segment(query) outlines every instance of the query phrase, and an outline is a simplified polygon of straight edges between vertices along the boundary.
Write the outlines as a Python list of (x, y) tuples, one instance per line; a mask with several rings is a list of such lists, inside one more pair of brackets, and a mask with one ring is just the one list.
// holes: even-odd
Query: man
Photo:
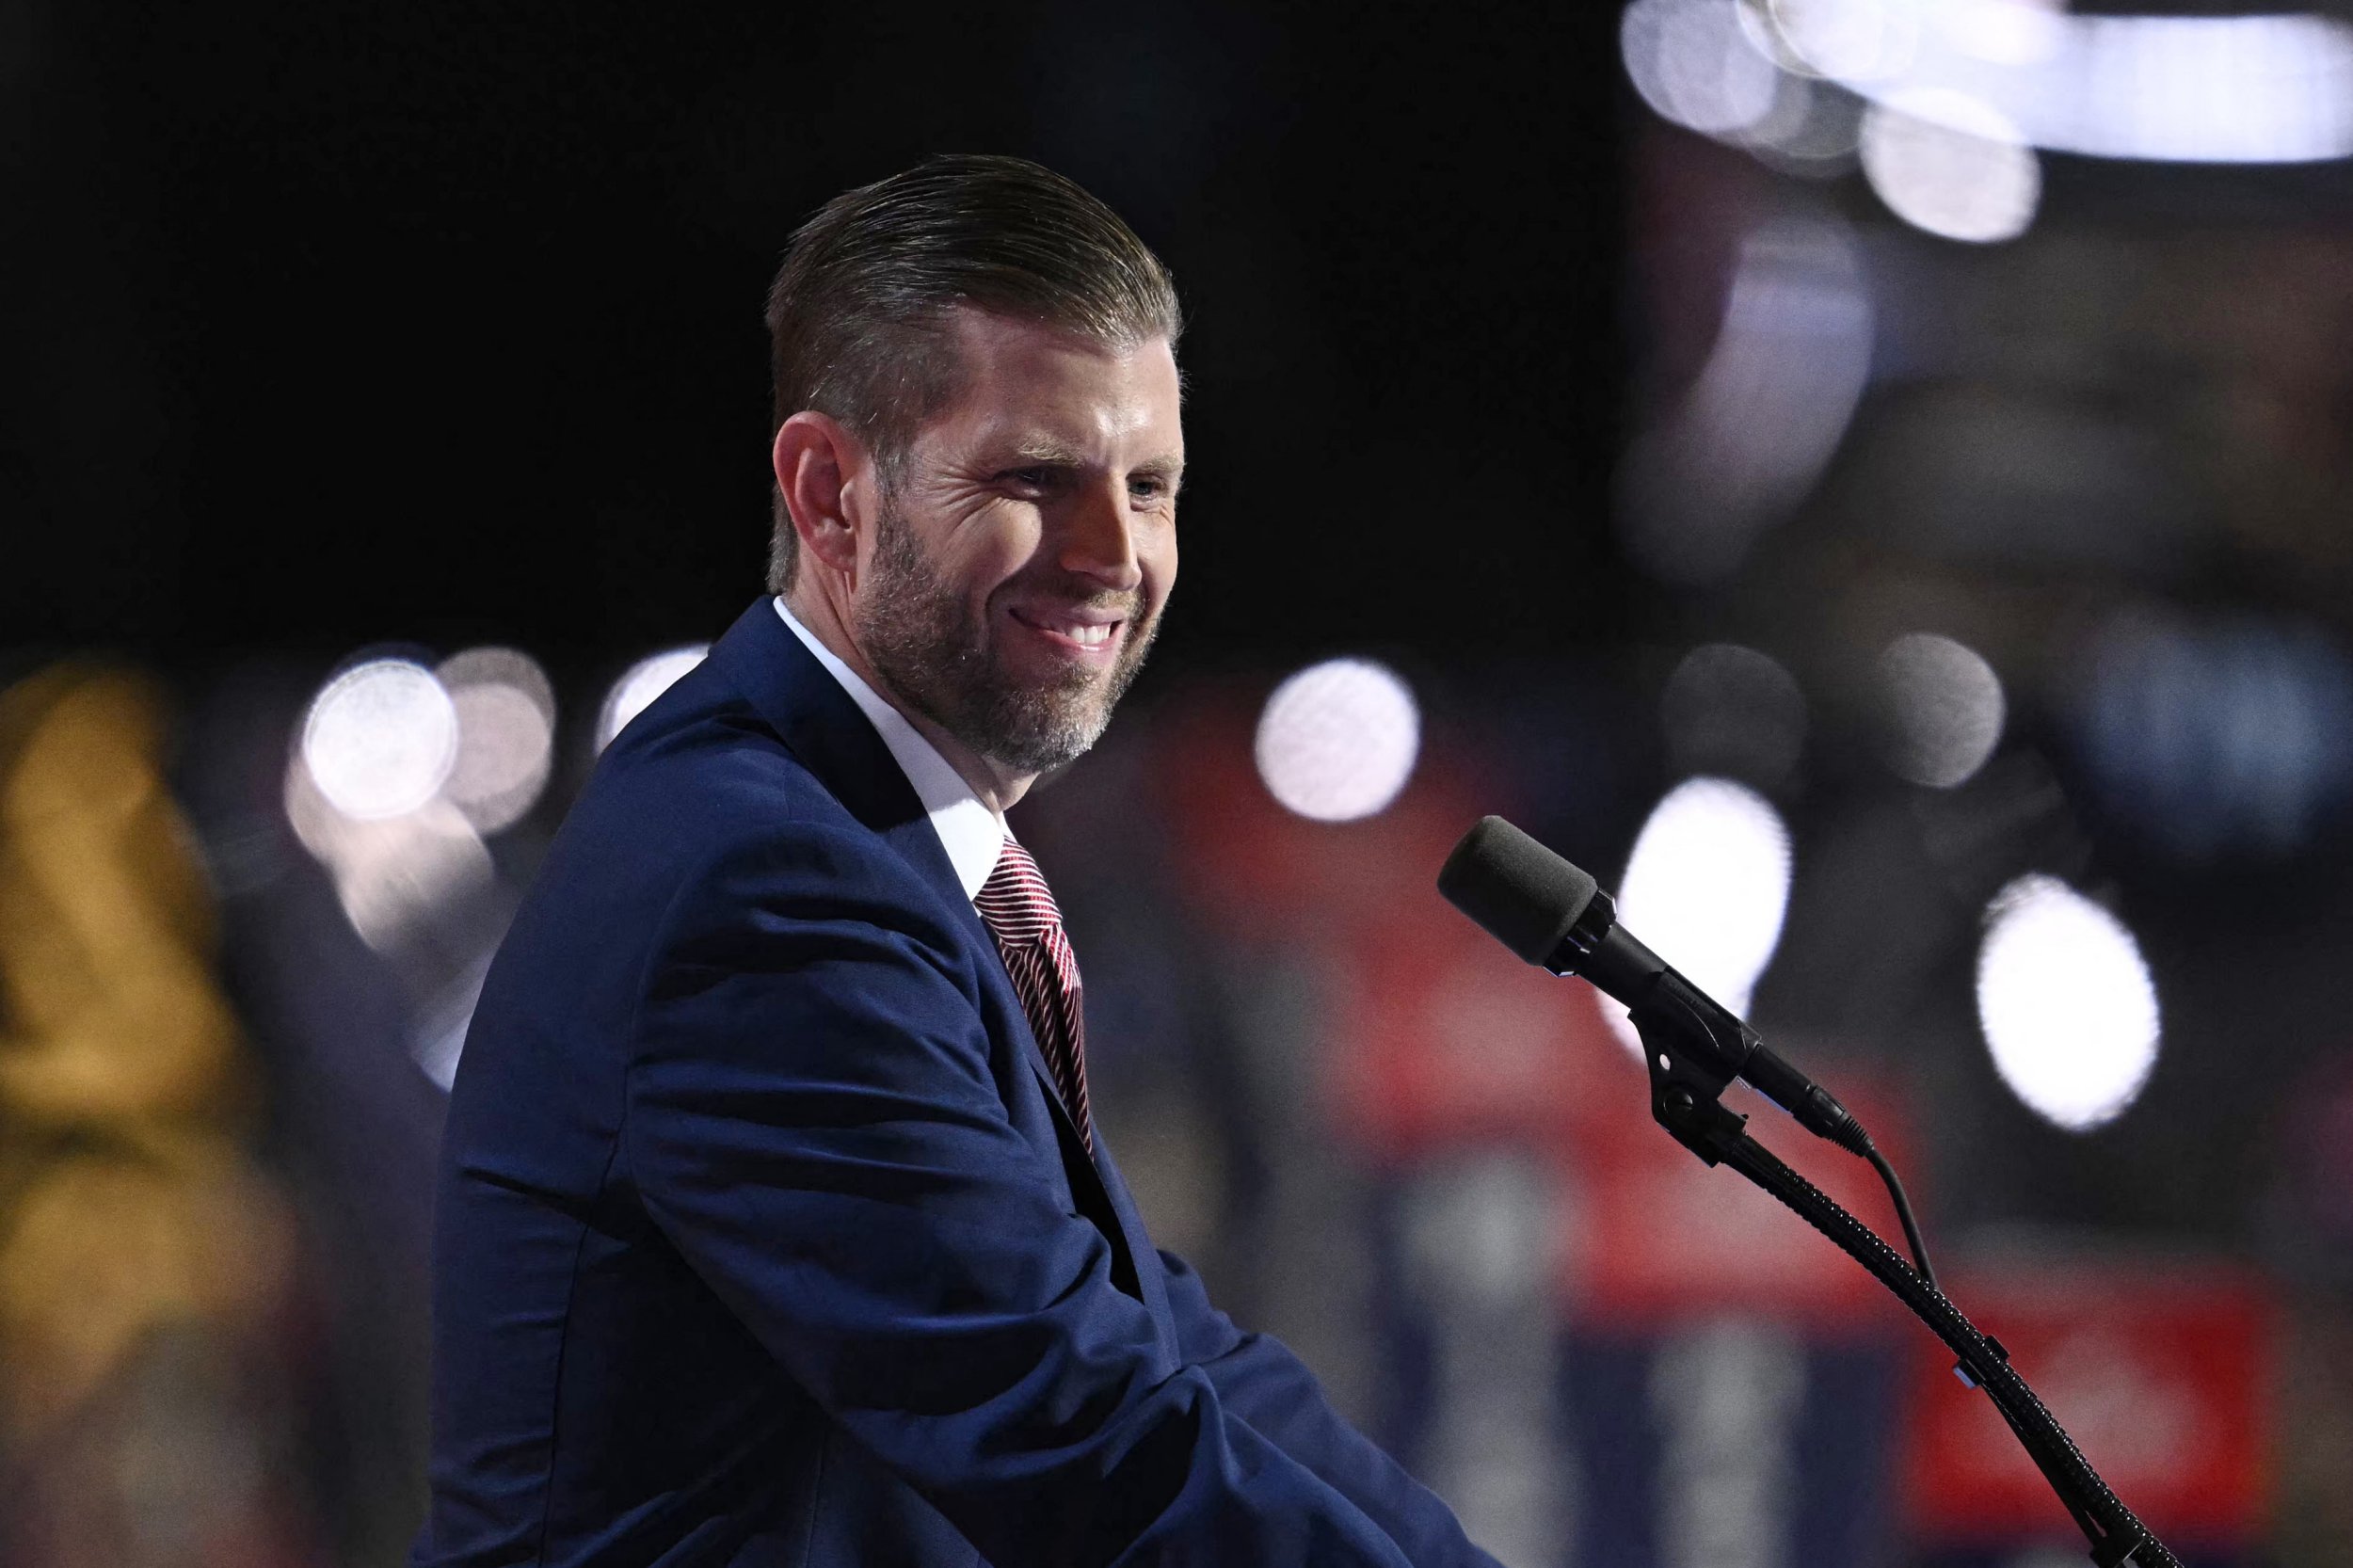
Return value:
[(1487, 1564), (1441, 1504), (1330, 1412), (1310, 1375), (1276, 1342), (1237, 1332), (1182, 1261), (1153, 1250), (1086, 1107), (1077, 965), (1041, 877), (1002, 821), (1038, 774), (1088, 747), (1144, 657), (1176, 570), (1175, 507), (1182, 466), (1175, 295), (1160, 264), (1109, 211), (1068, 182), (1015, 159), (952, 158), (841, 197), (796, 234), (772, 295), (777, 507), (771, 585), (708, 657), (616, 740), (568, 821), (487, 982), (454, 1090), (439, 1201), (433, 1503), (417, 1564)]

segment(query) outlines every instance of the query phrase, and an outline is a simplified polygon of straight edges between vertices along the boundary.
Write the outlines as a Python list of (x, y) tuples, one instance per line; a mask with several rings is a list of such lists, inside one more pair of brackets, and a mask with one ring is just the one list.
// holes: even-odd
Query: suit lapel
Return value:
[(770, 600), (755, 601), (712, 648), (711, 658), (755, 706), (799, 760), (816, 775), (856, 819), (884, 837), (935, 888), (964, 903), (961, 885), (918, 796), (888, 749), (848, 694), (784, 625)]
[[(912, 786), (890, 751), (853, 699), (780, 619), (772, 601), (762, 598), (752, 604), (712, 648), (710, 658), (745, 696), (796, 756), (862, 824), (884, 837), (957, 916), (970, 942), (990, 960), (975, 966), (1000, 1025), (1016, 1038), (1040, 1088), (1074, 1183), (1082, 1208), (1114, 1243), (1114, 1277), (1130, 1294), (1144, 1294), (1137, 1263), (1144, 1254), (1142, 1229), (1134, 1207), (1105, 1156), (1100, 1168), (1089, 1158), (989, 936)], [(1164, 1301), (1155, 1307), (1155, 1318), (1165, 1318)]]

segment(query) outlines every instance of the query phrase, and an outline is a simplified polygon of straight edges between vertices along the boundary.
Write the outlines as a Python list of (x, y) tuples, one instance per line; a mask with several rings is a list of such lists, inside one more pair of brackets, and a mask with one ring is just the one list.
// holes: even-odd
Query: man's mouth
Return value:
[(1125, 618), (1087, 610), (1063, 610), (1037, 607), (1010, 609), (1009, 614), (1019, 623), (1041, 635), (1048, 644), (1086, 654), (1098, 654), (1110, 650), (1125, 622)]

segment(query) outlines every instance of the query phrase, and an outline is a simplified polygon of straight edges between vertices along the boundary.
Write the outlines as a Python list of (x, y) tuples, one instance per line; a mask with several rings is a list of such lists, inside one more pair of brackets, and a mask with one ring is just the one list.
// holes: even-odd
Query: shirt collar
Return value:
[(783, 622), (852, 698), (872, 724), (918, 794), (968, 897), (975, 897), (1000, 856), (1008, 832), (1002, 820), (978, 798), (965, 779), (930, 741), (795, 617), (779, 594), (772, 602)]

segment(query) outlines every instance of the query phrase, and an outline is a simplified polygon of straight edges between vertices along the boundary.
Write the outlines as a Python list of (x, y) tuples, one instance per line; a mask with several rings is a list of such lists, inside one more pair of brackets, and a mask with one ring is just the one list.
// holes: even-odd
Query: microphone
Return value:
[(1699, 1053), (1718, 1086), (1735, 1077), (1743, 1079), (1815, 1133), (1878, 1163), (1871, 1142), (1858, 1122), (1834, 1097), (1773, 1052), (1743, 1020), (1715, 1001), (1617, 923), (1615, 901), (1592, 876), (1500, 817), (1489, 815), (1475, 824), (1454, 848), (1438, 875), (1438, 889), (1456, 907), (1522, 958), (1559, 975), (1577, 975), (1627, 1006), (1639, 1030), (1647, 1018), (1670, 1022), (1684, 1054)]
[[(1708, 1165), (1728, 1164), (1825, 1234), (1883, 1281), (1961, 1357), (1954, 1370), (1970, 1388), (1983, 1388), (2089, 1538), (2101, 1562), (2148, 1561), (2178, 1568), (2178, 1561), (2111, 1493), (2009, 1362), (2009, 1352), (1968, 1321), (1940, 1290), (1908, 1197), (1889, 1162), (1837, 1100), (1772, 1052), (1748, 1025), (1700, 990), (1617, 923), (1615, 902), (1594, 878), (1497, 816), (1478, 822), (1456, 845), (1438, 874), (1438, 890), (1465, 915), (1526, 960), (1559, 975), (1578, 975), (1626, 1005), (1642, 1037), (1657, 1120)], [(1717, 1097), (1734, 1077), (1743, 1078), (1808, 1128), (1868, 1160), (1885, 1184), (1913, 1256), (1913, 1277), (1867, 1227), (1746, 1134), (1747, 1117), (1723, 1108)]]

